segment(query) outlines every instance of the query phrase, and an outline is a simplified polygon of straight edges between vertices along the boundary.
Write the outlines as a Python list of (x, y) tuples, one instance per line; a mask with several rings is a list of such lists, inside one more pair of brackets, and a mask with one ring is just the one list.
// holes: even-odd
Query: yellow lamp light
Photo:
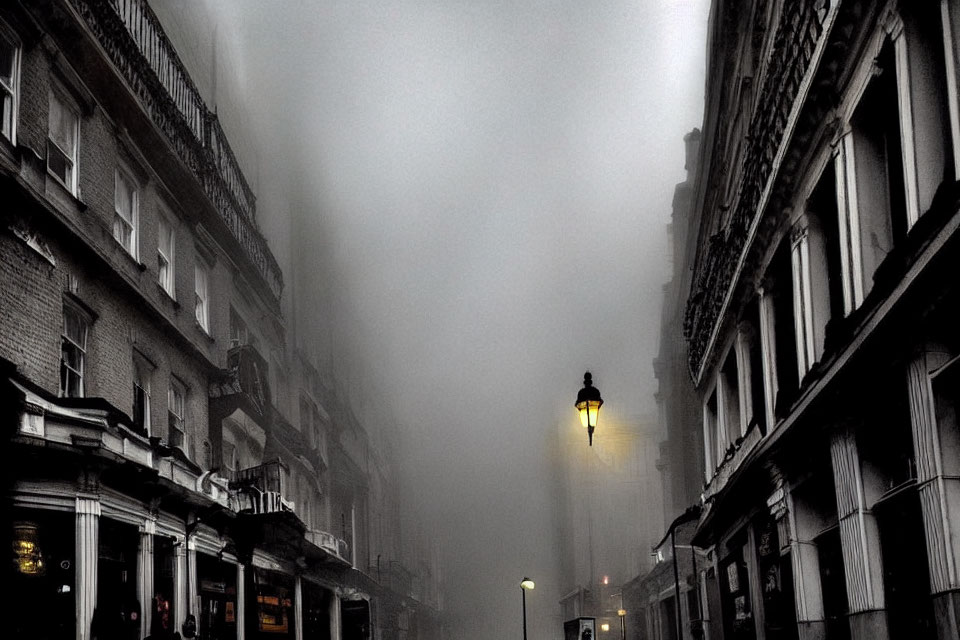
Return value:
[(618, 609), (617, 613), (619, 617), (623, 617), (626, 616), (627, 612), (625, 609), (621, 608), (622, 609)]
[(527, 590), (532, 590), (536, 587), (534, 581), (526, 577), (524, 577), (520, 584), (521, 588)]
[(592, 446), (592, 439), (594, 431), (597, 425), (600, 409), (603, 403), (599, 390), (592, 385), (592, 376), (589, 371), (584, 374), (584, 386), (578, 393), (575, 406), (579, 413), (581, 423), (588, 431), (589, 446)]
[(610, 626), (609, 623), (602, 623), (601, 625), (601, 629), (603, 632), (607, 632), (610, 630)]

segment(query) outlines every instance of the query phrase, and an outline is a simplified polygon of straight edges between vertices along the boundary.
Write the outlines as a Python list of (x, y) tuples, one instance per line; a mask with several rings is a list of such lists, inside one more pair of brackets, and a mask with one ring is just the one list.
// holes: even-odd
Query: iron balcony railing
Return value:
[(240, 168), (239, 164), (215, 113), (209, 110), (181, 60), (166, 35), (157, 17), (146, 0), (69, 0), (126, 81), (146, 112), (165, 135), (178, 156), (196, 177), (224, 223), (278, 301), (283, 289), (282, 271), (256, 224), (256, 199)]

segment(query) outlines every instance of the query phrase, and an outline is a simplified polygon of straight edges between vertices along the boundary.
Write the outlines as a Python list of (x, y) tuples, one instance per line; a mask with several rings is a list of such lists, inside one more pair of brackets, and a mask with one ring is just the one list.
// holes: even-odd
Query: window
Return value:
[(158, 225), (158, 282), (161, 287), (171, 298), (175, 298), (175, 234), (173, 226), (161, 215)]
[(60, 373), (60, 397), (84, 397), (84, 369), (86, 350), (87, 331), (88, 327), (85, 319), (78, 311), (65, 305), (63, 312), (63, 318), (62, 351)]
[(49, 120), (47, 150), (47, 166), (48, 172), (73, 194), (77, 195), (77, 174), (76, 169), (79, 132), (79, 118), (77, 112), (64, 101), (57, 93), (51, 92), (49, 96)]
[(16, 141), (16, 130), (18, 105), (19, 61), (20, 50), (18, 44), (11, 34), (9, 34), (0, 22), (0, 133), (12, 142)]
[(208, 272), (206, 268), (200, 264), (195, 265), (195, 314), (196, 320), (199, 325), (205, 332), (209, 333), (209, 309), (208, 286)]
[(256, 336), (248, 330), (248, 326), (232, 306), (230, 308), (230, 338), (232, 347), (248, 344), (256, 347), (258, 343)]
[(127, 173), (118, 169), (115, 175), (115, 213), (113, 223), (113, 236), (117, 241), (134, 259), (138, 259), (138, 239), (137, 235), (138, 217), (138, 193), (135, 183)]
[(179, 447), (186, 450), (187, 446), (187, 441), (185, 431), (185, 399), (186, 391), (184, 385), (175, 379), (171, 379), (168, 394), (168, 444), (173, 447)]
[(134, 395), (133, 416), (134, 426), (147, 435), (151, 434), (150, 413), (150, 383), (152, 375), (153, 367), (140, 353), (134, 352), (133, 364), (134, 370), (133, 391)]

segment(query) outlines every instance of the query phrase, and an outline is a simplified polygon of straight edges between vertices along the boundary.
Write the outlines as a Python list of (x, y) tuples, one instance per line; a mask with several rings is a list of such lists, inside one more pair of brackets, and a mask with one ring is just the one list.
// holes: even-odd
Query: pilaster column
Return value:
[(245, 617), (246, 613), (245, 609), (246, 605), (245, 588), (246, 588), (245, 579), (245, 565), (238, 563), (237, 566), (236, 614), (237, 634), (237, 640), (244, 640), (245, 636)]
[(791, 245), (791, 258), (795, 341), (797, 358), (798, 380), (802, 380), (811, 367), (816, 358), (814, 347), (813, 306), (810, 282), (810, 256), (809, 233), (806, 219), (800, 219), (790, 231)]
[(960, 611), (960, 571), (957, 566), (960, 555), (960, 525), (955, 514), (951, 518), (951, 505), (960, 504), (960, 464), (957, 460), (959, 446), (956, 418), (938, 425), (935, 394), (929, 373), (951, 360), (947, 350), (936, 345), (925, 345), (911, 362), (907, 372), (913, 442), (916, 462), (918, 488), (923, 518), (931, 589), (940, 639), (960, 639), (957, 616)]
[(331, 598), (330, 611), (330, 616), (331, 631), (330, 636), (331, 640), (341, 640), (342, 636), (341, 607), (340, 595), (335, 592)]
[(798, 637), (802, 640), (811, 640), (825, 637), (826, 632), (818, 549), (812, 538), (818, 533), (818, 519), (808, 506), (791, 492), (785, 492), (784, 497), (784, 517), (779, 521), (782, 525), (779, 530), (781, 541), (789, 545), (793, 577), (795, 607), (798, 629)]
[(295, 640), (303, 640), (303, 624), (302, 579), (299, 574), (294, 577), (294, 614), (295, 636)]
[(182, 618), (181, 622), (186, 619), (186, 614), (198, 614), (197, 598), (199, 591), (197, 580), (197, 569), (196, 562), (197, 558), (196, 543), (192, 536), (188, 539), (187, 546), (186, 565), (188, 574), (186, 595), (187, 597), (187, 608)]
[(149, 605), (153, 595), (154, 573), (154, 561), (153, 544), (156, 531), (156, 521), (152, 518), (148, 518), (140, 528), (140, 540), (138, 566), (137, 598), (140, 604), (141, 637), (146, 637), (150, 632), (153, 607)]
[(175, 579), (173, 606), (174, 609), (172, 618), (175, 630), (179, 631), (180, 626), (186, 618), (188, 611), (187, 598), (188, 600), (187, 587), (186, 582), (188, 573), (186, 557), (187, 555), (186, 543), (185, 539), (179, 538), (179, 544), (174, 544), (174, 581)]
[(776, 348), (776, 332), (774, 303), (768, 283), (764, 283), (758, 290), (759, 299), (760, 335), (763, 369), (764, 396), (766, 415), (766, 423), (768, 432), (775, 427), (775, 405), (778, 388)]
[(99, 518), (101, 514), (101, 505), (98, 497), (81, 495), (76, 498), (76, 527), (75, 544), (76, 548), (75, 569), (75, 591), (77, 623), (76, 640), (86, 640), (90, 638), (91, 625), (96, 604), (98, 587), (97, 578)]
[(845, 575), (850, 627), (852, 640), (885, 640), (889, 637), (886, 621), (885, 602), (879, 532), (875, 516), (866, 504), (864, 482), (859, 453), (854, 432), (849, 428), (843, 428), (831, 437), (830, 451), (836, 497)]

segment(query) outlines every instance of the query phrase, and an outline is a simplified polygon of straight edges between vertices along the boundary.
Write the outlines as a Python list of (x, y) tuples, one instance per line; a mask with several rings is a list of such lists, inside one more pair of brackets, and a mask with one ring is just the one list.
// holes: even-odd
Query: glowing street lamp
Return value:
[(523, 636), (524, 640), (527, 640), (526, 608), (525, 599), (527, 590), (532, 590), (536, 587), (534, 581), (527, 577), (524, 577), (521, 582), (520, 585), (522, 593), (523, 611)]
[(592, 376), (589, 371), (584, 374), (584, 386), (578, 393), (575, 406), (578, 411), (580, 416), (581, 424), (587, 429), (588, 433), (589, 446), (592, 446), (592, 437), (598, 421), (599, 412), (603, 402), (598, 389), (592, 385)]

